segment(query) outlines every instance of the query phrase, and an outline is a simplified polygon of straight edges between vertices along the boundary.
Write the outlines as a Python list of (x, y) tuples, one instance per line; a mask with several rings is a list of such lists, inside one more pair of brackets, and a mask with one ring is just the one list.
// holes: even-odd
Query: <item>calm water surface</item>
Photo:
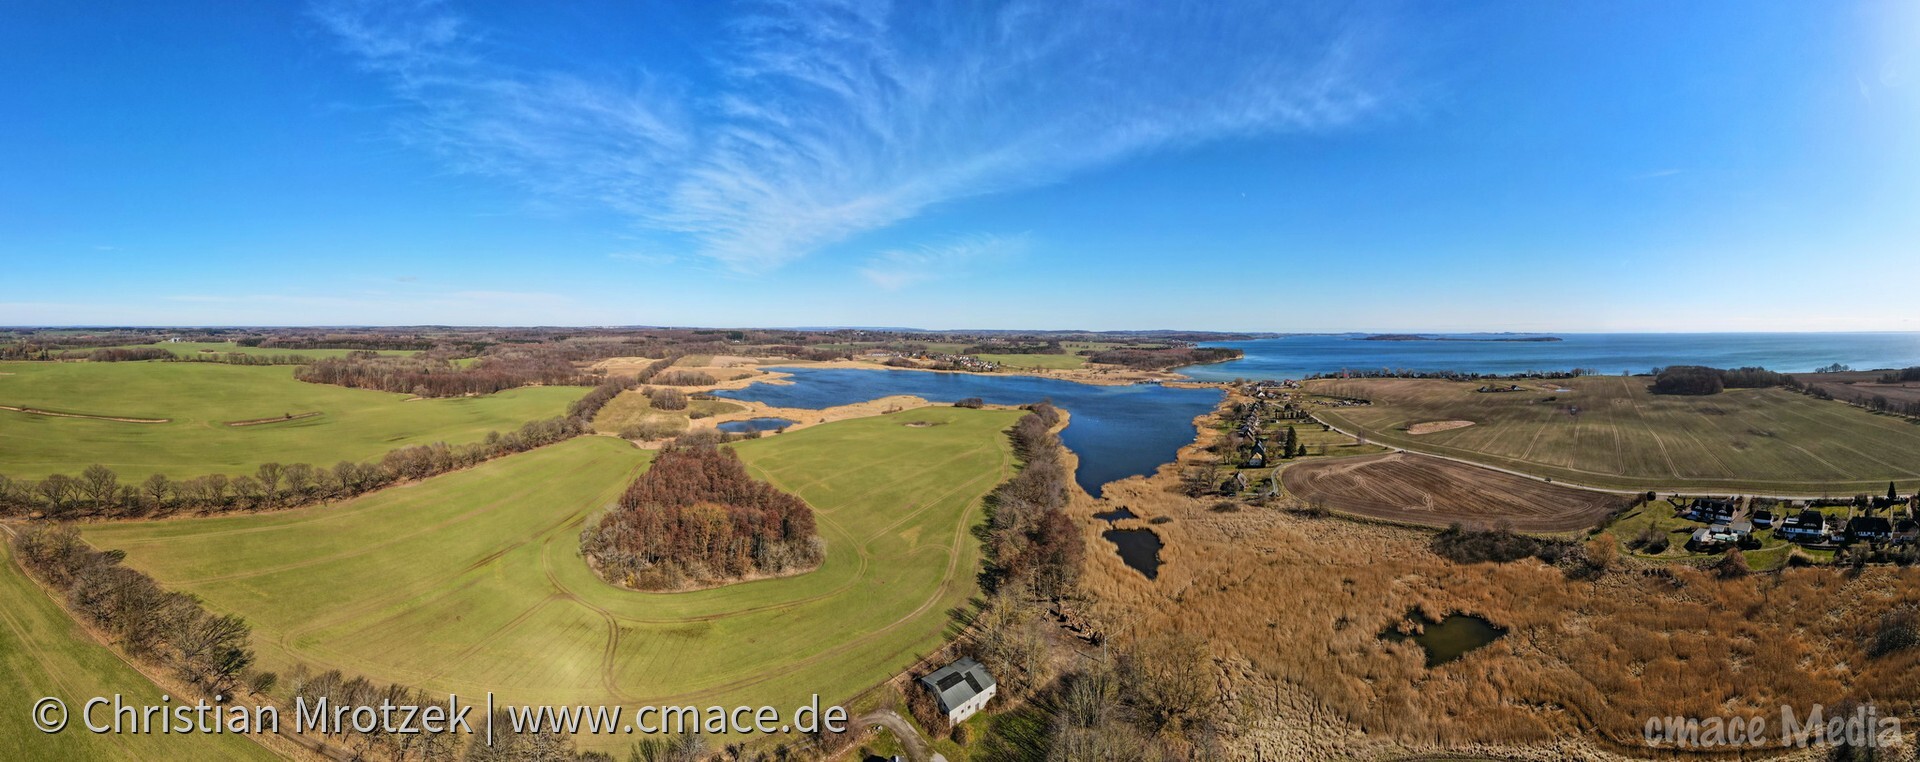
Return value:
[(1102, 533), (1103, 538), (1112, 543), (1124, 563), (1142, 574), (1149, 580), (1157, 580), (1157, 571), (1160, 564), (1159, 552), (1163, 546), (1162, 541), (1155, 532), (1145, 529), (1110, 529)]
[(1418, 635), (1408, 635), (1392, 628), (1381, 633), (1381, 638), (1393, 642), (1399, 642), (1410, 639), (1422, 646), (1427, 655), (1426, 666), (1430, 668), (1455, 660), (1472, 650), (1482, 647), (1505, 635), (1508, 631), (1494, 625), (1486, 619), (1471, 615), (1453, 614), (1436, 623), (1416, 614), (1414, 618), (1422, 624), (1424, 630)]
[(890, 395), (915, 395), (938, 403), (976, 397), (993, 404), (1016, 405), (1048, 401), (1070, 412), (1070, 421), (1060, 438), (1080, 458), (1076, 481), (1097, 497), (1103, 484), (1130, 476), (1149, 474), (1175, 457), (1177, 450), (1195, 439), (1194, 417), (1210, 412), (1223, 396), (1219, 390), (1171, 388), (1157, 385), (1099, 386), (1054, 379), (1012, 375), (939, 373), (919, 371), (789, 367), (776, 369), (792, 374), (791, 385), (754, 384), (742, 389), (715, 392), (716, 396), (759, 402), (778, 407), (818, 409), (866, 401)]
[[(1757, 366), (1781, 372), (1805, 372), (1836, 363), (1859, 369), (1898, 368), (1920, 365), (1920, 333), (1722, 333), (1700, 334), (1550, 334), (1563, 340), (1550, 342), (1487, 341), (1364, 341), (1361, 334), (1297, 336), (1241, 342), (1215, 342), (1206, 345), (1241, 349), (1247, 356), (1234, 362), (1185, 368), (1178, 371), (1197, 380), (1300, 378), (1310, 374), (1381, 370), (1442, 371), (1501, 374), (1592, 369), (1604, 374), (1645, 373), (1655, 367), (1684, 364), (1730, 367)], [(1486, 334), (1426, 334), (1459, 338), (1494, 338)], [(1500, 335), (1509, 338), (1527, 334)]]

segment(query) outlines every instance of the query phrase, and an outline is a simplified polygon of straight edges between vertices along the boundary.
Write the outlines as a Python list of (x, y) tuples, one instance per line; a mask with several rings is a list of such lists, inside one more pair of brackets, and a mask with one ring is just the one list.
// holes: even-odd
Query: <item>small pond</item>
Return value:
[(716, 427), (722, 431), (732, 433), (746, 433), (756, 431), (773, 431), (780, 430), (793, 426), (796, 422), (786, 419), (769, 417), (719, 423)]
[(1093, 518), (1104, 521), (1111, 525), (1121, 520), (1127, 519), (1138, 518), (1127, 506), (1121, 506), (1112, 510), (1093, 514)]
[(1114, 545), (1123, 562), (1128, 566), (1143, 574), (1149, 580), (1157, 579), (1157, 571), (1160, 564), (1159, 551), (1164, 546), (1157, 534), (1150, 530), (1142, 529), (1111, 529), (1103, 532), (1102, 537)]
[(1466, 653), (1489, 644), (1509, 632), (1480, 617), (1463, 614), (1452, 614), (1437, 623), (1416, 612), (1408, 617), (1422, 626), (1422, 633), (1410, 635), (1400, 631), (1397, 626), (1390, 626), (1380, 634), (1381, 639), (1393, 642), (1415, 640), (1427, 653), (1426, 666), (1430, 668), (1458, 659)]

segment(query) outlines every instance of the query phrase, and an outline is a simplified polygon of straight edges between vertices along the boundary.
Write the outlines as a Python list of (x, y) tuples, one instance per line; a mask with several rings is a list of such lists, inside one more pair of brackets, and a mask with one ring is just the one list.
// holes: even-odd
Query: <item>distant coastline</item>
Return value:
[(1562, 338), (1554, 336), (1440, 336), (1413, 334), (1375, 334), (1360, 337), (1356, 340), (1365, 341), (1425, 341), (1448, 342), (1560, 342)]

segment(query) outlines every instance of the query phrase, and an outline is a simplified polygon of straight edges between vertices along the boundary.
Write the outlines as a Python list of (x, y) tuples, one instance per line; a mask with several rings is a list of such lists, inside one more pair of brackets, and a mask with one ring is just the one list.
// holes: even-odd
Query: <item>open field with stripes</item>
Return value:
[(412, 399), (407, 395), (295, 381), (292, 366), (241, 366), (207, 363), (151, 362), (0, 362), (0, 407), (0, 442), (0, 475), (38, 479), (56, 472), (74, 474), (96, 462), (115, 470), (123, 483), (133, 483), (155, 472), (177, 479), (215, 473), (250, 473), (263, 462), (309, 463), (326, 468), (341, 460), (366, 460), (405, 445), (478, 441), (491, 431), (509, 432), (528, 421), (564, 415), (569, 404), (587, 391), (582, 387), (525, 387), (479, 397)]
[[(1019, 412), (930, 408), (829, 424), (735, 445), (752, 474), (805, 499), (814, 508), (828, 552), (823, 566), (809, 573), (684, 593), (646, 593), (614, 587), (593, 574), (578, 553), (581, 524), (611, 504), (648, 462), (651, 454), (611, 437), (583, 437), (342, 503), (255, 515), (87, 526), (83, 535), (93, 546), (125, 550), (129, 563), (173, 589), (198, 595), (216, 612), (239, 613), (252, 623), (261, 666), (287, 674), (299, 665), (466, 696), (495, 692), (503, 702), (522, 704), (734, 704), (798, 706), (816, 692), (827, 702), (843, 700), (896, 672), (945, 641), (954, 626), (949, 614), (976, 596), (982, 497), (1016, 468), (1005, 431)], [(580, 739), (588, 748), (623, 749), (631, 738)]]
[(1564, 380), (1522, 381), (1520, 391), (1480, 392), (1480, 383), (1409, 379), (1320, 380), (1308, 384), (1314, 393), (1369, 400), (1372, 404), (1317, 410), (1320, 420), (1385, 444), (1585, 485), (1632, 490), (1751, 493), (1808, 496), (1884, 493), (1889, 482), (1920, 482), (1920, 425), (1781, 389), (1732, 390), (1712, 396), (1671, 396), (1650, 394), (1645, 377), (1590, 377)]

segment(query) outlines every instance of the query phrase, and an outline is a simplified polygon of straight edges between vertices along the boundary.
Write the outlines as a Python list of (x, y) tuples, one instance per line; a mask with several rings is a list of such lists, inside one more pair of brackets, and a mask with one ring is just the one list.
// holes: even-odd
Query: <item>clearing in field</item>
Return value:
[[(215, 611), (243, 614), (253, 625), (261, 667), (286, 673), (299, 664), (467, 696), (493, 691), (505, 702), (521, 704), (698, 704), (799, 706), (817, 692), (825, 702), (841, 701), (895, 673), (945, 640), (952, 610), (976, 596), (979, 543), (969, 530), (980, 522), (982, 496), (1012, 473), (1014, 462), (1005, 433), (1019, 412), (931, 408), (825, 425), (736, 445), (751, 473), (805, 499), (815, 511), (828, 556), (812, 573), (684, 593), (645, 593), (602, 582), (578, 555), (581, 522), (613, 503), (650, 456), (613, 437), (584, 437), (342, 503), (259, 515), (88, 526), (83, 531), (90, 544), (127, 551), (127, 561), (168, 587), (198, 595)], [(630, 738), (580, 739), (589, 746), (624, 747)]]
[(158, 472), (174, 478), (251, 472), (264, 462), (307, 463), (327, 467), (343, 459), (367, 460), (402, 446), (443, 441), (454, 444), (480, 440), (488, 431), (509, 431), (528, 421), (563, 415), (569, 403), (586, 392), (582, 387), (529, 387), (478, 397), (411, 400), (405, 395), (294, 381), (292, 367), (163, 362), (0, 362), (0, 405), (45, 410), (58, 416), (0, 409), (0, 475), (37, 479), (56, 472), (75, 473), (95, 462), (113, 469), (126, 484)]
[[(1516, 392), (1478, 393), (1478, 383), (1412, 379), (1321, 380), (1309, 383), (1311, 392), (1371, 400), (1371, 405), (1321, 409), (1319, 419), (1385, 444), (1598, 487), (1633, 490), (1754, 493), (1793, 496), (1845, 495), (1884, 492), (1888, 481), (1920, 480), (1920, 426), (1782, 389), (1732, 390), (1712, 396), (1671, 396), (1650, 394), (1645, 377), (1591, 377), (1548, 382)], [(1415, 435), (1407, 430), (1421, 422), (1471, 420), (1475, 426)]]
[[(95, 734), (88, 732), (76, 716), (90, 697), (122, 694), (130, 704), (157, 704), (162, 691), (79, 628), (15, 563), (6, 533), (0, 531), (0, 705), (10, 709), (0, 713), (0, 760), (138, 760), (167, 758), (209, 760), (271, 760), (277, 757), (247, 738), (236, 735)], [(38, 700), (50, 696), (66, 702), (73, 721), (65, 732), (47, 735), (31, 725), (29, 710)]]
[(1343, 459), (1316, 460), (1289, 465), (1280, 473), (1285, 489), (1302, 500), (1342, 512), (1402, 522), (1444, 527), (1456, 522), (1476, 526), (1493, 526), (1504, 522), (1521, 531), (1554, 532), (1584, 530), (1597, 524), (1626, 503), (1623, 496), (1572, 488), (1438, 458), (1406, 453), (1392, 453)]

